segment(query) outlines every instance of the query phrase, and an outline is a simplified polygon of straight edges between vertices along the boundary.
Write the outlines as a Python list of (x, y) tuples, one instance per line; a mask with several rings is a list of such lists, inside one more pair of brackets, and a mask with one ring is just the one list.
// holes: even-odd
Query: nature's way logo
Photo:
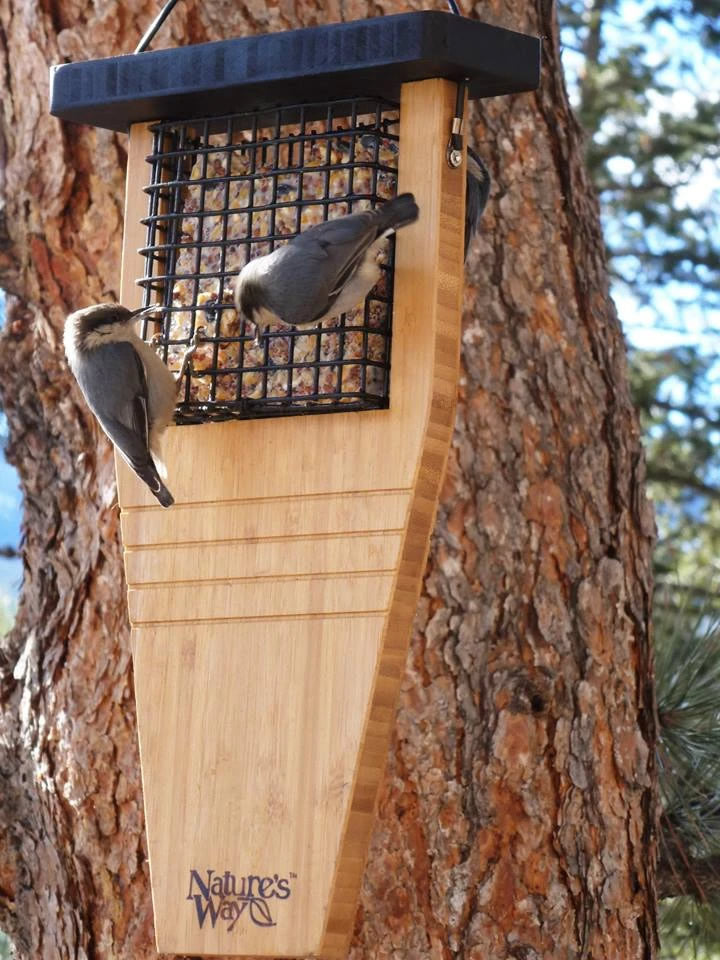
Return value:
[(218, 921), (227, 925), (226, 932), (231, 932), (245, 911), (254, 925), (267, 927), (276, 925), (271, 910), (272, 899), (285, 900), (291, 896), (290, 880), (295, 878), (295, 874), (290, 873), (289, 877), (249, 875), (238, 877), (229, 871), (222, 873), (207, 868), (204, 879), (201, 871), (191, 869), (188, 895), (186, 899), (193, 901), (199, 925), (202, 929), (206, 922), (214, 929)]

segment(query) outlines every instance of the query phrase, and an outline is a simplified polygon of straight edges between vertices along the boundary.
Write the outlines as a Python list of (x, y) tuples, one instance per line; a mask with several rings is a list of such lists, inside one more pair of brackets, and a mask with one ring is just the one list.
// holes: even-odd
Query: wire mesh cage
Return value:
[(394, 237), (380, 255), (381, 278), (364, 302), (350, 312), (308, 329), (276, 324), (255, 344), (253, 325), (237, 313), (233, 300), (233, 281), (248, 260), (265, 254), (318, 222), (379, 205), (397, 194), (399, 106), (391, 101), (353, 98), (196, 120), (156, 123), (149, 165), (147, 243), (140, 251), (145, 258), (144, 303), (163, 305), (162, 332), (153, 334), (153, 321), (144, 320), (143, 338), (151, 340), (170, 369), (179, 370), (185, 350), (198, 330), (198, 347), (180, 390), (176, 423), (381, 408), (389, 406), (389, 387)]

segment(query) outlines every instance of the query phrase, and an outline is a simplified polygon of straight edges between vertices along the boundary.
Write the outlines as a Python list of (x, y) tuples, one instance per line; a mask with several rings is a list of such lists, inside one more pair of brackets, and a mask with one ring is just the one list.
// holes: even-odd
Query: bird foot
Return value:
[(205, 326), (197, 326), (188, 347), (183, 356), (181, 367), (179, 372), (176, 377), (176, 383), (179, 385), (188, 370), (192, 373), (192, 359), (198, 348), (198, 341), (199, 335), (205, 331)]

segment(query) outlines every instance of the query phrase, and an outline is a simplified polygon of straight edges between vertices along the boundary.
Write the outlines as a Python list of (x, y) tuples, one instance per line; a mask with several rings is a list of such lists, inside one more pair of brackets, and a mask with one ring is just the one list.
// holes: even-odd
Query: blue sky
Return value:
[[(611, 4), (604, 12), (602, 37), (607, 57), (613, 57), (618, 50), (631, 48), (653, 70), (654, 80), (661, 88), (647, 91), (649, 111), (638, 119), (638, 124), (651, 135), (659, 131), (662, 114), (692, 118), (700, 99), (707, 99), (720, 106), (720, 64), (716, 47), (705, 49), (699, 40), (697, 25), (691, 14), (691, 5), (669, 0), (623, 0), (616, 8)], [(658, 351), (684, 346), (695, 346), (703, 357), (717, 358), (720, 353), (720, 312), (717, 307), (717, 295), (703, 302), (698, 287), (690, 283), (673, 282), (653, 288), (648, 303), (642, 302), (629, 286), (615, 283), (612, 292), (628, 343), (637, 349)], [(657, 160), (667, 181), (677, 183), (672, 198), (676, 208), (689, 210), (699, 218), (714, 211), (714, 225), (708, 240), (714, 250), (720, 246), (717, 211), (720, 207), (720, 174), (716, 162), (707, 156), (692, 173), (678, 167), (668, 156)], [(584, 65), (582, 54), (574, 48), (578, 39), (571, 28), (562, 30), (563, 60), (571, 100), (578, 100), (578, 81)], [(632, 184), (635, 165), (631, 157), (619, 155), (609, 161), (608, 166), (615, 176)], [(720, 403), (720, 364), (716, 360), (706, 380), (706, 402), (713, 404)], [(611, 245), (621, 237), (623, 224), (606, 218), (603, 227)], [(671, 238), (655, 236), (648, 230), (644, 236), (651, 248), (671, 244)], [(667, 19), (658, 19), (649, 30), (645, 18), (649, 11), (665, 8)], [(596, 133), (600, 139), (613, 132), (613, 120), (610, 116)], [(632, 275), (632, 264), (625, 263), (628, 275)]]

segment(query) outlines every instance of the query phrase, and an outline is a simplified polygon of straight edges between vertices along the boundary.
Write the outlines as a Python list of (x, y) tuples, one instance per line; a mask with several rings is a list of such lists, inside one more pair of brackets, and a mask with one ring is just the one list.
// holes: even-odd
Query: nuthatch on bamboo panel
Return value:
[(106, 434), (129, 465), (164, 507), (170, 507), (175, 501), (163, 481), (165, 472), (160, 455), (160, 440), (173, 415), (179, 383), (196, 346), (196, 339), (191, 342), (177, 379), (151, 347), (135, 333), (135, 323), (145, 315), (158, 312), (158, 306), (131, 311), (116, 303), (104, 303), (78, 310), (68, 317), (65, 324), (64, 345), (70, 367), (91, 410)]
[(466, 259), (472, 234), (477, 230), (489, 197), (491, 182), (490, 174), (485, 164), (478, 154), (468, 145), (467, 150), (466, 183), (466, 206), (465, 221), (464, 254)]
[(349, 311), (364, 299), (378, 280), (381, 272), (377, 260), (384, 239), (397, 230), (415, 221), (419, 211), (412, 194), (405, 193), (375, 209), (332, 219), (305, 230), (288, 243), (267, 255), (256, 258), (247, 263), (238, 276), (235, 286), (235, 301), (239, 314), (254, 324), (257, 344), (267, 325), (278, 320), (290, 325), (315, 325), (326, 319)]

